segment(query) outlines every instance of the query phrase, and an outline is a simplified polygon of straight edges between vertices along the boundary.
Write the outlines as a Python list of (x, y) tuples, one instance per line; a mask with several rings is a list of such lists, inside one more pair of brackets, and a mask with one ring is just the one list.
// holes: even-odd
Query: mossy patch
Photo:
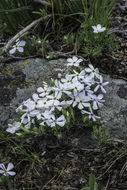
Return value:
[(0, 73), (0, 105), (8, 105), (12, 99), (13, 99), (16, 94), (17, 87), (18, 88), (23, 88), (26, 84), (26, 79), (25, 81), (26, 76), (25, 75), (22, 71), (18, 70), (14, 70), (13, 68), (9, 68), (8, 66), (2, 67), (1, 66)]

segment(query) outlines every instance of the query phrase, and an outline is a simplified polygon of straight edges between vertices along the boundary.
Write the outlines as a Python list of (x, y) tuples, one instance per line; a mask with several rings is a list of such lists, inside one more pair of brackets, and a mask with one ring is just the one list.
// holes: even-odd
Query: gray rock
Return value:
[(109, 81), (109, 83), (105, 88), (107, 92), (104, 97), (105, 101), (104, 105), (98, 112), (98, 113), (101, 117), (102, 123), (104, 125), (108, 125), (109, 127), (109, 132), (111, 137), (122, 138), (126, 137), (127, 135), (127, 82), (123, 81), (125, 80), (117, 79), (113, 79), (106, 75), (104, 75), (104, 81)]
[(15, 110), (19, 104), (23, 102), (22, 101), (26, 100), (31, 97), (32, 94), (35, 93), (37, 88), (41, 86), (42, 86), (43, 81), (50, 82), (51, 78), (57, 78), (57, 74), (59, 73), (63, 74), (66, 69), (67, 69), (66, 64), (64, 59), (54, 60), (48, 61), (44, 59), (35, 58), (37, 59), (30, 59), (23, 61), (19, 61), (6, 65), (1, 65), (0, 74), (0, 116), (1, 114), (0, 121), (0, 126), (5, 127), (7, 127), (8, 120), (14, 118), (18, 115), (15, 112)]
[[(50, 82), (51, 78), (57, 78), (58, 73), (64, 74), (67, 70), (66, 64), (66, 60), (62, 59), (48, 61), (44, 59), (35, 58), (37, 59), (27, 59), (29, 60), (15, 62), (8, 65), (2, 65), (0, 72), (0, 116), (1, 114), (0, 121), (0, 126), (7, 127), (8, 120), (17, 117), (15, 110), (20, 103), (24, 100), (26, 100), (31, 97), (32, 94), (36, 92), (37, 87), (42, 86), (43, 81)], [(108, 125), (109, 127), (110, 136), (115, 137), (122, 138), (127, 135), (127, 84), (125, 81), (117, 79), (112, 79), (108, 76), (104, 74), (104, 81), (109, 81), (109, 85), (105, 86), (107, 93), (104, 97), (105, 101), (104, 106), (97, 112), (101, 117), (102, 125)]]

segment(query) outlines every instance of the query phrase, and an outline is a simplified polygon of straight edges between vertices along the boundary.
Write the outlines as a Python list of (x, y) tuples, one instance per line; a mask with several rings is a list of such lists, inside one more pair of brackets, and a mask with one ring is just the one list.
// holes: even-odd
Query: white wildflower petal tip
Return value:
[(10, 55), (11, 53), (11, 55), (15, 53), (16, 49), (17, 48), (14, 48), (10, 50), (9, 53)]

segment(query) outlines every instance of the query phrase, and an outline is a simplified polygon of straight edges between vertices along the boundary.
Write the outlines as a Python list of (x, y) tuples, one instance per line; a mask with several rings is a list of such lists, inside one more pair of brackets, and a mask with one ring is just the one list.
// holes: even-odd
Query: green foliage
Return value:
[[(103, 52), (110, 52), (114, 50), (116, 46), (115, 42), (115, 38), (113, 34), (109, 34), (110, 28), (110, 14), (112, 9), (115, 4), (116, 0), (111, 0), (113, 1), (107, 0), (104, 1), (98, 0), (51, 0), (51, 8), (52, 10), (47, 9), (47, 7), (43, 8), (45, 9), (40, 9), (40, 11), (34, 13), (40, 14), (42, 17), (43, 21), (47, 20), (49, 17), (51, 21), (52, 19), (52, 29), (56, 29), (54, 31), (58, 36), (66, 23), (66, 27), (70, 27), (71, 24), (72, 28), (72, 29), (77, 27), (78, 31), (77, 35), (70, 33), (66, 34), (63, 38), (63, 42), (67, 45), (67, 48), (72, 48), (74, 45), (75, 40), (76, 42), (78, 52), (82, 52), (89, 56), (93, 57), (97, 57), (101, 55), (102, 55)], [(92, 26), (97, 26), (95, 25), (100, 24), (104, 27), (106, 27), (106, 31), (101, 33), (96, 34), (94, 33), (93, 32)]]
[(75, 35), (73, 34), (68, 34), (63, 37), (63, 41), (66, 45), (70, 47), (74, 45), (75, 37)]
[[(23, 26), (24, 24), (29, 23), (30, 20), (31, 22), (31, 18), (30, 11), (31, 7), (28, 5), (28, 1), (26, 0), (1, 0), (0, 3), (0, 28), (2, 32), (1, 34), (1, 38), (5, 37), (9, 35), (11, 35), (18, 31), (19, 27)], [(5, 35), (4, 33), (5, 31)]]
[[(109, 29), (107, 26), (106, 31), (105, 31), (101, 33), (93, 33), (92, 25), (93, 26), (97, 25), (91, 20), (89, 20), (88, 23), (85, 23), (85, 22), (81, 25), (79, 38), (78, 39), (78, 47), (79, 51), (83, 52), (84, 53), (89, 56), (93, 57), (97, 57), (101, 55), (102, 55), (103, 52), (110, 52), (114, 50), (116, 48), (115, 37), (113, 34), (108, 34)], [(105, 28), (105, 25), (101, 25), (104, 26)], [(100, 23), (99, 21), (98, 23)]]
[[(85, 187), (80, 190), (99, 190), (98, 185), (96, 181), (96, 179), (94, 175), (92, 174), (90, 174), (89, 179), (89, 187)], [(102, 190), (106, 190), (104, 187)]]
[[(43, 39), (42, 46), (38, 48), (38, 45), (39, 44), (35, 44), (37, 48), (33, 49), (39, 51), (39, 55), (45, 56), (46, 54), (48, 59), (55, 58), (50, 52), (47, 56), (47, 47), (51, 42), (55, 35), (56, 42), (57, 40), (61, 43), (64, 43), (63, 47), (65, 51), (69, 51), (73, 49), (80, 52), (92, 57), (96, 57), (100, 56), (104, 52), (109, 52), (115, 49), (116, 45), (114, 42), (115, 35), (109, 34), (110, 28), (110, 14), (113, 7), (116, 1), (117, 0), (103, 0), (105, 1), (99, 0), (52, 0), (46, 1), (51, 3), (51, 7), (43, 6), (40, 10), (38, 3), (33, 12), (32, 4), (30, 0), (11, 0), (13, 1), (5, 0), (1, 0), (0, 7), (0, 29), (1, 31), (0, 38), (7, 38), (11, 35), (13, 35), (18, 31), (19, 31), (21, 27), (26, 25), (32, 21), (32, 15), (36, 17), (37, 14), (42, 16), (42, 20), (44, 29), (43, 31), (43, 35), (38, 37)], [(106, 31), (98, 34), (93, 33), (92, 26), (97, 26), (95, 25), (100, 24), (104, 27), (106, 27)]]
[(42, 16), (42, 18), (43, 22), (47, 21), (48, 17), (51, 17), (47, 15), (47, 13), (46, 9), (41, 9), (38, 11), (33, 11), (34, 14), (37, 14)]
[(10, 180), (9, 176), (4, 176), (0, 177), (0, 188), (5, 189), (5, 185), (6, 186), (8, 190), (14, 190), (12, 186), (11, 180)]
[[(109, 16), (113, 7), (115, 4), (116, 0), (111, 1), (109, 0), (102, 1), (98, 0), (89, 0), (88, 2), (88, 6), (84, 4), (85, 10), (84, 21), (81, 25), (78, 35), (78, 49), (89, 56), (96, 57), (101, 56), (104, 51), (108, 52), (106, 51), (110, 52), (115, 49), (116, 45), (114, 41), (115, 41), (115, 38), (113, 34), (109, 34), (110, 28), (110, 18)], [(95, 25), (100, 24), (103, 26), (101, 27), (106, 27), (106, 31), (105, 31), (101, 33), (93, 33), (92, 25), (93, 26), (97, 26)]]
[(99, 126), (93, 126), (93, 136), (97, 141), (99, 146), (102, 146), (108, 143), (113, 143), (112, 140), (113, 139), (108, 139), (109, 137), (109, 130), (108, 126), (103, 127), (101, 126), (97, 127)]
[(58, 15), (63, 14), (65, 14), (77, 12), (81, 12), (83, 11), (82, 4), (81, 0), (72, 0), (74, 1), (70, 0), (51, 0), (52, 2), (52, 6), (54, 6), (55, 15), (56, 14), (60, 14)]

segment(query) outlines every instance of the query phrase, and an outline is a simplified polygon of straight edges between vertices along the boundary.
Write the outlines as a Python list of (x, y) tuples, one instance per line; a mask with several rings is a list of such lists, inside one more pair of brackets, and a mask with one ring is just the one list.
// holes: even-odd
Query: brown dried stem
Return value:
[(29, 30), (34, 26), (39, 23), (42, 19), (42, 17), (34, 21), (19, 32), (12, 38), (10, 39), (4, 47), (1, 53), (0, 54), (1, 55), (8, 50), (13, 43), (19, 38), (22, 36)]

